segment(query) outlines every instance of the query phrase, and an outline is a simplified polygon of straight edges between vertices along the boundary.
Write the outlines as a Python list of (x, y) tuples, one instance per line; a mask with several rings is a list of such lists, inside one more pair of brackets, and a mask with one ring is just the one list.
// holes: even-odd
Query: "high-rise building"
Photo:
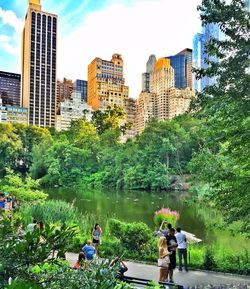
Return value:
[(134, 137), (135, 135), (135, 120), (137, 107), (137, 103), (136, 99), (132, 98), (125, 98), (124, 101), (124, 108), (126, 115), (125, 123), (126, 121), (126, 123), (131, 125), (131, 128), (127, 130), (125, 135), (124, 136), (124, 140), (130, 139)]
[(174, 68), (175, 76), (175, 87), (178, 88), (183, 89), (188, 88), (186, 87), (192, 88), (192, 49), (187, 48), (176, 54), (177, 55), (166, 57), (170, 59), (170, 63), (173, 68)]
[(20, 106), (20, 82), (21, 78), (20, 74), (12, 73), (8, 72), (0, 71), (0, 96), (2, 99), (2, 103), (5, 105), (11, 105)]
[(148, 92), (141, 92), (138, 99), (137, 100), (137, 108), (135, 120), (135, 129), (136, 133), (139, 133), (143, 131), (146, 126), (148, 121), (152, 118), (156, 118), (157, 114), (156, 109), (156, 94)]
[(83, 117), (84, 117), (89, 121), (91, 120), (92, 114), (92, 108), (85, 103), (81, 98), (81, 93), (76, 91), (73, 91), (70, 97), (61, 102), (60, 101), (59, 109), (59, 113), (56, 117), (56, 129), (59, 131), (63, 130), (67, 130), (70, 127), (71, 121), (79, 119)]
[[(208, 64), (206, 63), (206, 59), (211, 60), (209, 61), (217, 62), (218, 60), (217, 58), (213, 56), (209, 56), (206, 52), (206, 42), (207, 44), (210, 39), (217, 39), (217, 40), (221, 38), (221, 32), (218, 25), (211, 23), (213, 24), (208, 24), (202, 27), (202, 33), (198, 33), (194, 36), (193, 41), (193, 67), (197, 69), (204, 69), (208, 68)], [(212, 85), (216, 83), (216, 79), (214, 78), (203, 77), (202, 79), (197, 80), (194, 74), (193, 79), (193, 85), (194, 89), (200, 92), (204, 90), (205, 87)]]
[(63, 79), (62, 81), (58, 80), (57, 81), (57, 103), (58, 105), (63, 101), (70, 98), (73, 90), (73, 84), (72, 80), (64, 78)]
[(146, 72), (142, 74), (142, 91), (145, 92), (149, 92), (150, 90), (150, 73), (152, 73), (154, 69), (154, 66), (157, 60), (155, 55), (151, 54), (153, 55), (150, 55), (146, 65)]
[(88, 94), (87, 101), (90, 106), (95, 110), (97, 109), (104, 110), (109, 106), (113, 107), (115, 105), (122, 107), (124, 107), (124, 99), (129, 98), (129, 87), (125, 85), (125, 80), (123, 77), (123, 60), (121, 54), (113, 54), (111, 61), (104, 60), (100, 58), (95, 58), (88, 66)]
[[(160, 121), (173, 118), (178, 115), (182, 114), (188, 110), (191, 100), (194, 95), (194, 90), (186, 85), (191, 83), (190, 77), (187, 72), (183, 73), (183, 77), (185, 81), (185, 87), (179, 89), (175, 87), (175, 72), (173, 67), (171, 66), (169, 58), (160, 58), (156, 63), (153, 70), (150, 74), (150, 91), (142, 91), (137, 101), (137, 109), (135, 121), (135, 127), (136, 133), (140, 133), (145, 127), (150, 118), (154, 118)], [(190, 57), (190, 51), (185, 50), (180, 53), (188, 53)]]
[(29, 109), (18, 106), (8, 105), (3, 104), (1, 97), (0, 98), (0, 123), (11, 123), (9, 124), (18, 123), (27, 125), (28, 123), (28, 110)]
[(21, 105), (29, 109), (29, 124), (44, 127), (51, 127), (55, 126), (56, 106), (56, 90), (57, 68), (57, 15), (41, 11), (40, 0), (29, 0), (29, 4), (25, 20), (25, 24), (22, 36), (22, 86)]
[(86, 80), (82, 80), (78, 79), (75, 81), (73, 86), (75, 91), (77, 91), (81, 93), (81, 97), (83, 101), (87, 102), (87, 96), (88, 86), (88, 82)]

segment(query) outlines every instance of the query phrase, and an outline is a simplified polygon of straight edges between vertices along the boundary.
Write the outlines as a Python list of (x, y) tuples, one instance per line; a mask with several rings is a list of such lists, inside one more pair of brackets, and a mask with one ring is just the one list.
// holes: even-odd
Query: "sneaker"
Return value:
[(182, 270), (182, 268), (177, 269), (181, 272)]
[(174, 283), (174, 280), (173, 279), (169, 279), (169, 283)]

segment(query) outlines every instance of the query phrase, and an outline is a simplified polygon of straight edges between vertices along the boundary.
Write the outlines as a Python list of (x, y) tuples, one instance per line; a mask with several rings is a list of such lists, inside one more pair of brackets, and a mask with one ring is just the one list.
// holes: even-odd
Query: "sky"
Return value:
[[(87, 66), (96, 56), (106, 60), (111, 60), (113, 54), (118, 53), (122, 55), (124, 62), (124, 76), (127, 84), (130, 88), (130, 97), (137, 98), (141, 90), (141, 74), (146, 71), (146, 63), (150, 54), (155, 54), (157, 58), (174, 55), (185, 48), (192, 48), (192, 39), (195, 33), (200, 32), (201, 26), (198, 13), (196, 8), (202, 0), (41, 0), (42, 10), (53, 13), (58, 15), (59, 24), (58, 37), (58, 70), (57, 75), (60, 80), (64, 77), (72, 79), (87, 79)], [(21, 71), (21, 34), (24, 24), (24, 20), (29, 0), (0, 0), (0, 70), (18, 73)]]

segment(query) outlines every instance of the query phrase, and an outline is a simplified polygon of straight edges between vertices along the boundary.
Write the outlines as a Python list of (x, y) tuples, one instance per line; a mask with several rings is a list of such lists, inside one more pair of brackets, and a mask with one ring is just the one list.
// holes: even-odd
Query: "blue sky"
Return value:
[[(87, 79), (87, 65), (97, 56), (107, 60), (111, 59), (113, 53), (121, 53), (124, 59), (126, 83), (130, 88), (130, 97), (138, 97), (141, 86), (141, 73), (145, 71), (145, 65), (149, 55), (155, 53), (157, 58), (174, 54), (187, 47), (192, 48), (192, 38), (195, 33), (200, 31), (200, 23), (196, 9), (201, 0), (63, 0), (41, 0), (42, 10), (59, 15), (58, 56), (58, 77)], [(20, 73), (21, 36), (28, 0), (0, 0), (0, 70)]]

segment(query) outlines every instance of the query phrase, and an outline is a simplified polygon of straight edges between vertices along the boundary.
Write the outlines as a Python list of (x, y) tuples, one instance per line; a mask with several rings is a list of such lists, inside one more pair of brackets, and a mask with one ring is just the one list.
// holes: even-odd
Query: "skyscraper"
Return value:
[(124, 99), (129, 97), (129, 87), (125, 85), (125, 80), (123, 77), (123, 60), (121, 54), (113, 54), (111, 61), (104, 60), (100, 58), (95, 58), (88, 66), (88, 98), (87, 96), (88, 105), (91, 105), (94, 110), (98, 109), (105, 110), (109, 106), (113, 107), (115, 105), (122, 107), (124, 107)]
[(170, 59), (170, 63), (173, 68), (174, 68), (175, 76), (175, 87), (178, 88), (182, 89), (187, 88), (187, 87), (192, 88), (192, 49), (187, 48), (176, 54), (177, 55), (166, 57)]
[(155, 55), (151, 54), (153, 55), (150, 55), (146, 65), (146, 72), (142, 74), (142, 91), (145, 92), (149, 92), (150, 90), (150, 73), (152, 73), (154, 69), (154, 66), (157, 60)]
[(86, 80), (82, 80), (78, 79), (74, 82), (73, 86), (75, 91), (77, 91), (81, 93), (81, 97), (83, 101), (87, 102), (87, 96), (88, 86), (88, 82)]
[(25, 24), (22, 36), (22, 88), (21, 105), (29, 109), (29, 124), (44, 127), (55, 127), (56, 103), (56, 91), (57, 57), (57, 15), (41, 11), (40, 0), (29, 0), (29, 4), (25, 20)]
[(11, 105), (20, 106), (20, 84), (21, 78), (20, 74), (17, 74), (8, 72), (0, 71), (0, 96), (4, 105)]
[[(221, 37), (221, 33), (218, 25), (216, 24), (211, 23), (206, 25), (202, 27), (202, 33), (198, 33), (194, 36), (193, 41), (193, 67), (195, 68), (204, 69), (208, 68), (208, 64), (206, 63), (206, 59), (211, 60), (209, 61), (217, 62), (218, 60), (217, 58), (213, 56), (214, 57), (208, 56), (208, 55), (205, 50), (206, 50), (206, 45), (210, 39), (214, 38), (215, 39), (220, 39)], [(194, 89), (200, 92), (206, 87), (215, 84), (216, 80), (217, 79), (213, 78), (203, 77), (202, 79), (196, 80), (194, 74), (193, 79), (193, 85)]]

